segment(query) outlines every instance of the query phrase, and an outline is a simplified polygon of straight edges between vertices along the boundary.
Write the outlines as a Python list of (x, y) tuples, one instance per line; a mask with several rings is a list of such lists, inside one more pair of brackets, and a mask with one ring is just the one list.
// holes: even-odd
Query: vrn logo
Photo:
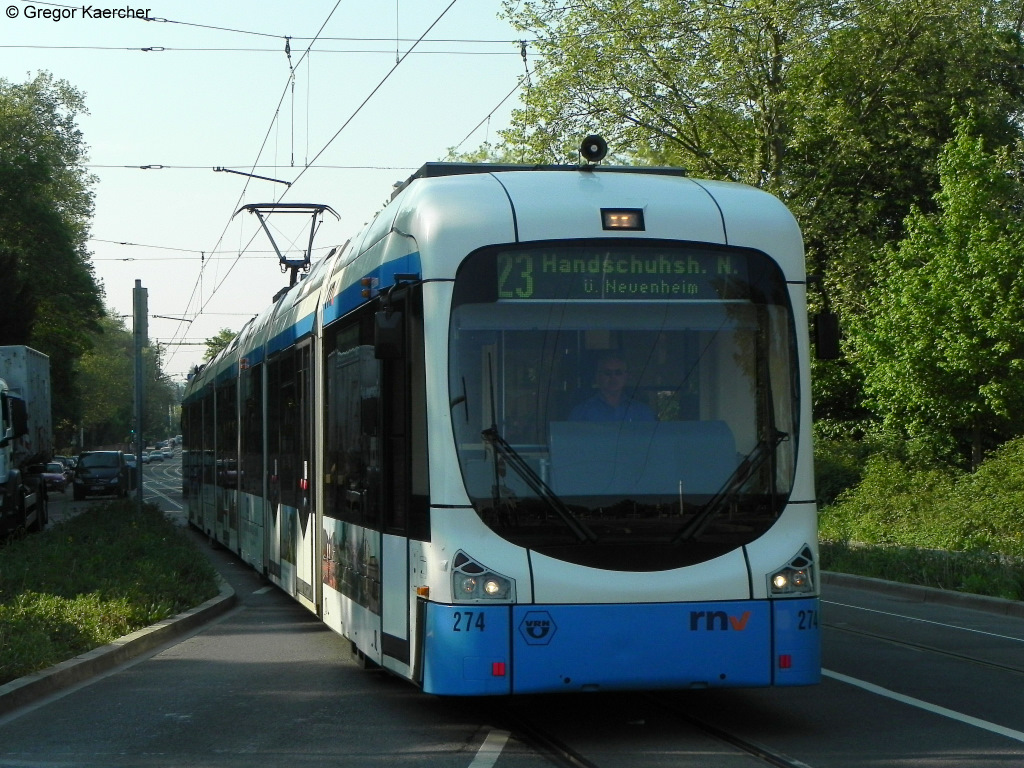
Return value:
[(724, 611), (690, 611), (690, 631), (745, 631), (751, 612), (747, 611), (738, 617), (729, 615)]
[(527, 644), (532, 645), (548, 645), (557, 630), (555, 622), (547, 611), (531, 611), (526, 613), (519, 627), (520, 632)]

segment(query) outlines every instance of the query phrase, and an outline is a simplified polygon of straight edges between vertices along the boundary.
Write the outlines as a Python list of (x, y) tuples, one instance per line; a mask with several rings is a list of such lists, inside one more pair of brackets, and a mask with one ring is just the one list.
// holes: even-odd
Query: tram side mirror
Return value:
[(839, 344), (840, 332), (838, 316), (831, 312), (822, 312), (814, 316), (814, 331), (816, 355), (819, 360), (837, 360), (840, 356), (840, 348)]
[(403, 317), (401, 311), (379, 311), (375, 313), (374, 334), (375, 359), (401, 359), (404, 354), (404, 328)]

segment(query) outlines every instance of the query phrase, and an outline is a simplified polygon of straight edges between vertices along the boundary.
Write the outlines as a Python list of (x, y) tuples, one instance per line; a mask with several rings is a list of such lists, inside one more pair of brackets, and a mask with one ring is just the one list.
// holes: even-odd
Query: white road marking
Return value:
[(468, 768), (492, 768), (495, 764), (503, 749), (510, 735), (509, 732), (498, 730), (492, 730), (488, 734), (473, 760), (470, 764)]
[(989, 632), (959, 625), (940, 622), (915, 617), (902, 614), (878, 610), (860, 606), (847, 604), (831, 601), (821, 601), (828, 604), (874, 613), (890, 617), (905, 619), (911, 621), (964, 631), (996, 638), (1009, 640), (1024, 643), (1024, 638), (1010, 636)]
[(1024, 743), (1024, 732), (1011, 729), (911, 697), (901, 694), (871, 683), (828, 670), (822, 668), (822, 675), (859, 688), (874, 694), (948, 718), (961, 723), (982, 729)]

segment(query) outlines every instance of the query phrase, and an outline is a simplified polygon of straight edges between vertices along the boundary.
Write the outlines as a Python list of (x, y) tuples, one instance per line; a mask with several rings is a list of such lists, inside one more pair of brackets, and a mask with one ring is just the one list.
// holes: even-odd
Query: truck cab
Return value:
[(42, 530), (46, 523), (47, 514), (45, 489), (41, 477), (24, 474), (17, 461), (16, 447), (19, 440), (29, 434), (27, 409), (25, 400), (13, 394), (4, 380), (0, 378), (0, 540), (28, 532)]

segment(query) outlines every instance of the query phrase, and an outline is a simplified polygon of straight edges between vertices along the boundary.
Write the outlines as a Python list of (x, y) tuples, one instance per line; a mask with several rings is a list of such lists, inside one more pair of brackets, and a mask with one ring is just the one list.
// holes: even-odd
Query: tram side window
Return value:
[[(380, 526), (381, 484), (380, 392), (379, 367), (372, 345), (356, 345), (330, 352), (327, 359), (326, 383), (325, 444), (326, 515), (370, 527)], [(351, 336), (339, 339), (338, 346), (343, 347), (358, 340)]]
[(215, 441), (216, 424), (214, 418), (214, 399), (212, 386), (208, 386), (204, 388), (201, 406), (202, 434), (202, 483), (211, 486), (215, 485), (215, 472), (213, 452)]
[(256, 495), (262, 495), (263, 465), (262, 458), (263, 448), (262, 365), (258, 365), (242, 373), (239, 381), (241, 413), (241, 445), (239, 485), (242, 491)]
[(409, 413), (403, 443), (408, 446), (403, 461), (408, 465), (409, 486), (408, 509), (395, 506), (396, 513), (392, 522), (397, 529), (404, 530), (409, 537), (426, 540), (430, 537), (429, 502), (429, 453), (427, 445), (426, 404), (426, 380), (425, 341), (421, 294), (416, 294), (409, 303), (408, 379)]
[(237, 480), (238, 463), (237, 456), (237, 384), (233, 381), (217, 389), (217, 409), (216, 414), (217, 442), (216, 479), (217, 484), (224, 487), (234, 487)]
[(268, 419), (269, 469), (271, 476), (271, 501), (297, 508), (299, 497), (298, 488), (301, 475), (300, 453), (301, 425), (298, 360), (297, 352), (293, 350), (273, 360), (269, 365)]
[(184, 495), (190, 496), (197, 491), (200, 480), (199, 469), (199, 463), (201, 455), (201, 404), (194, 400), (182, 407), (181, 425), (183, 440), (182, 458), (183, 488)]

